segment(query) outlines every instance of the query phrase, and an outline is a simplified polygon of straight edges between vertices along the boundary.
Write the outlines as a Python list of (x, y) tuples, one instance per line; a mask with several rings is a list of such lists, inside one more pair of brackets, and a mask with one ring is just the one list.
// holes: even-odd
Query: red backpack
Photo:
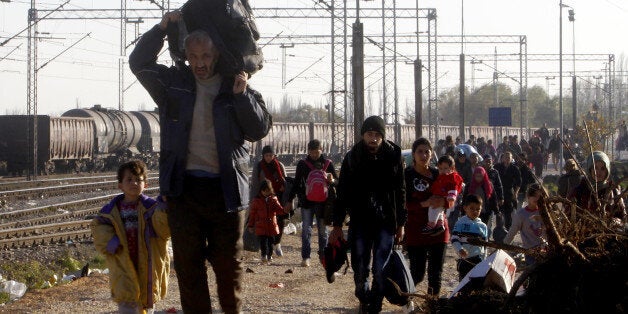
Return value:
[(309, 201), (318, 202), (322, 202), (326, 201), (328, 194), (327, 174), (326, 171), (331, 161), (326, 159), (324, 165), (321, 169), (316, 169), (312, 163), (305, 158), (305, 163), (311, 169), (307, 177), (305, 191), (306, 197)]

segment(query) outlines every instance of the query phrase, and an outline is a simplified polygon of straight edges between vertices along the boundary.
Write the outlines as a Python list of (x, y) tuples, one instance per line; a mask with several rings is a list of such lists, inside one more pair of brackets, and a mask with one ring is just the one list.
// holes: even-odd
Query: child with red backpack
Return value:
[(291, 210), (291, 202), (295, 196), (299, 196), (299, 207), (301, 207), (302, 217), (302, 251), (301, 249), (302, 261), (301, 266), (306, 267), (310, 267), (311, 249), (311, 234), (315, 215), (318, 228), (319, 259), (322, 259), (325, 245), (328, 239), (328, 234), (324, 218), (325, 214), (325, 206), (330, 193), (329, 187), (334, 184), (337, 178), (333, 163), (322, 155), (322, 146), (319, 140), (313, 139), (308, 144), (308, 155), (297, 164), (295, 175), (295, 186), (290, 192), (286, 207), (286, 211)]
[(277, 198), (274, 194), (272, 185), (270, 181), (266, 179), (261, 182), (258, 194), (251, 203), (248, 224), (249, 232), (256, 234), (260, 242), (261, 260), (261, 264), (269, 265), (272, 259), (273, 247), (275, 236), (279, 234), (279, 228), (277, 222), (277, 215), (282, 215), (284, 211)]

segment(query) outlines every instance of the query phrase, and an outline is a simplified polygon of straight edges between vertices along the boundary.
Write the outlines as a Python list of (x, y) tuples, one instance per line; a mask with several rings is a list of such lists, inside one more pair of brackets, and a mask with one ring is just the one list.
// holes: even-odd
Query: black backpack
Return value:
[(258, 45), (259, 34), (248, 0), (188, 0), (181, 8), (183, 22), (177, 24), (169, 23), (167, 30), (170, 54), (177, 65), (182, 65), (185, 59), (184, 46), (184, 39), (187, 34), (198, 29), (205, 29), (220, 52), (220, 57), (216, 67), (217, 72), (226, 77), (232, 77), (242, 71), (246, 72), (250, 75), (263, 68), (263, 55), (261, 49)]

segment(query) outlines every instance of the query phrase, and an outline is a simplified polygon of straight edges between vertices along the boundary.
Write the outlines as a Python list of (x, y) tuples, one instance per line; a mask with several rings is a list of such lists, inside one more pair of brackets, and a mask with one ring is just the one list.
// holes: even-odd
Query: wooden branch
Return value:
[[(588, 128), (588, 126), (585, 119), (583, 122), (589, 144), (591, 158), (593, 165), (594, 176), (597, 176), (594, 164), (595, 164), (595, 159), (593, 153), (593, 148)], [(592, 192), (593, 190), (594, 192), (594, 199), (599, 209), (600, 205), (600, 202), (598, 198), (598, 189), (597, 184), (594, 185), (595, 189), (594, 190), (592, 186), (590, 186)], [(606, 170), (610, 173), (610, 168)], [(589, 186), (590, 184), (591, 185), (590, 181), (589, 182)], [(588, 176), (585, 177), (588, 179)], [(586, 170), (589, 171), (589, 169)]]
[(567, 241), (566, 241), (562, 247), (566, 249), (566, 251), (571, 251), (571, 253), (577, 257), (583, 262), (588, 263), (590, 262), (586, 256), (574, 245), (571, 242)]
[(560, 196), (551, 196), (548, 200), (549, 202), (566, 203), (573, 207), (584, 217), (591, 219), (595, 223), (603, 228), (610, 233), (614, 233), (614, 230), (610, 229), (603, 221), (600, 217), (595, 216), (590, 210), (580, 207), (574, 202), (571, 200), (564, 198)]
[(422, 298), (426, 300), (434, 298), (433, 296), (424, 294), (415, 293), (411, 293), (403, 292), (399, 286), (390, 278), (387, 277), (386, 279), (393, 285), (399, 295), (409, 297), (417, 297)]
[(523, 253), (525, 254), (529, 252), (529, 250), (519, 246), (501, 243), (499, 243), (491, 241), (486, 241), (476, 238), (468, 238), (467, 243), (474, 245), (481, 246), (490, 247), (507, 251), (515, 252), (519, 253)]
[(548, 205), (544, 196), (541, 196), (538, 201), (539, 211), (546, 229), (546, 234), (548, 242), (553, 249), (561, 246), (563, 241), (562, 242), (562, 237), (557, 230), (553, 220), (550, 214), (549, 215)]

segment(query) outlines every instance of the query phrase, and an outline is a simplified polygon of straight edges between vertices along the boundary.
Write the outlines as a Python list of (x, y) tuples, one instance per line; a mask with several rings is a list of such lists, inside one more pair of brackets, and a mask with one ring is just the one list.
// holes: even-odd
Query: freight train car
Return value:
[(138, 150), (142, 153), (146, 154), (157, 153), (160, 151), (160, 133), (159, 116), (157, 112), (141, 111), (134, 111), (130, 113), (132, 113), (139, 121), (141, 125), (141, 136), (139, 141), (137, 145)]
[[(91, 159), (93, 155), (94, 138), (93, 119), (79, 118), (53, 117), (41, 115), (37, 117), (37, 163), (40, 170), (44, 172), (54, 167), (55, 163), (65, 163), (69, 160)], [(4, 161), (8, 172), (17, 175), (33, 167), (29, 162), (34, 150), (26, 138), (32, 138), (33, 134), (32, 121), (28, 116), (20, 115), (0, 116), (0, 160)], [(27, 135), (27, 129), (30, 134)]]
[[(62, 167), (78, 171), (115, 170), (120, 163), (132, 158), (143, 159), (151, 169), (157, 169), (160, 146), (160, 133), (159, 116), (157, 112), (142, 111), (128, 112), (111, 109), (106, 109), (97, 105), (86, 109), (73, 109), (64, 113), (60, 119), (42, 115), (38, 120), (38, 167), (41, 172), (49, 172)], [(251, 160), (259, 159), (263, 145), (272, 145), (279, 158), (287, 165), (294, 164), (307, 153), (306, 145), (312, 138), (321, 140), (324, 153), (335, 161), (340, 162), (346, 150), (353, 145), (353, 124), (347, 124), (346, 140), (333, 146), (331, 142), (333, 131), (330, 123), (287, 123), (279, 122), (274, 124), (265, 138), (251, 145)], [(26, 134), (28, 116), (0, 116), (0, 168), (5, 167), (12, 173), (20, 173), (33, 167), (29, 163), (29, 147)], [(503, 135), (517, 134), (521, 131), (517, 128), (471, 126), (465, 129), (466, 138), (472, 134), (499, 141)], [(401, 125), (399, 133), (401, 137), (398, 142), (402, 148), (409, 149), (415, 138), (415, 129), (413, 125)], [(436, 127), (423, 126), (423, 135), (438, 134), (442, 139), (447, 135), (458, 136), (457, 126), (442, 126)], [(386, 135), (387, 139), (394, 139), (394, 125), (387, 125)], [(341, 132), (342, 128), (335, 131)]]
[[(291, 123), (275, 122), (268, 135), (260, 141), (253, 143), (252, 148), (252, 153), (257, 160), (261, 154), (261, 150), (264, 145), (272, 145), (279, 159), (286, 164), (293, 164), (307, 154), (307, 143), (312, 139), (320, 139), (324, 154), (336, 162), (341, 162), (345, 152), (353, 145), (353, 124), (347, 124), (346, 142), (336, 144), (340, 147), (332, 147), (332, 128), (330, 123)], [(497, 143), (501, 142), (502, 136), (520, 133), (521, 129), (510, 127), (500, 127), (470, 126), (465, 129), (466, 138), (472, 134), (478, 137), (484, 137), (488, 139), (492, 139)], [(458, 136), (459, 126), (442, 126), (434, 127), (424, 126), (422, 132), (426, 138), (430, 134), (438, 134), (442, 139), (447, 135)], [(399, 145), (404, 149), (410, 149), (415, 139), (415, 125), (401, 125)], [(394, 141), (394, 125), (386, 125), (386, 138)], [(524, 137), (528, 135), (530, 130), (524, 130)], [(432, 145), (436, 145), (436, 141), (433, 141)]]
[(97, 105), (90, 109), (73, 109), (64, 113), (62, 117), (82, 117), (94, 119), (93, 130), (95, 134), (96, 153), (103, 156), (124, 153), (133, 155), (139, 153), (137, 146), (140, 140), (142, 133), (142, 125), (136, 116), (129, 112), (122, 111), (103, 108)]

